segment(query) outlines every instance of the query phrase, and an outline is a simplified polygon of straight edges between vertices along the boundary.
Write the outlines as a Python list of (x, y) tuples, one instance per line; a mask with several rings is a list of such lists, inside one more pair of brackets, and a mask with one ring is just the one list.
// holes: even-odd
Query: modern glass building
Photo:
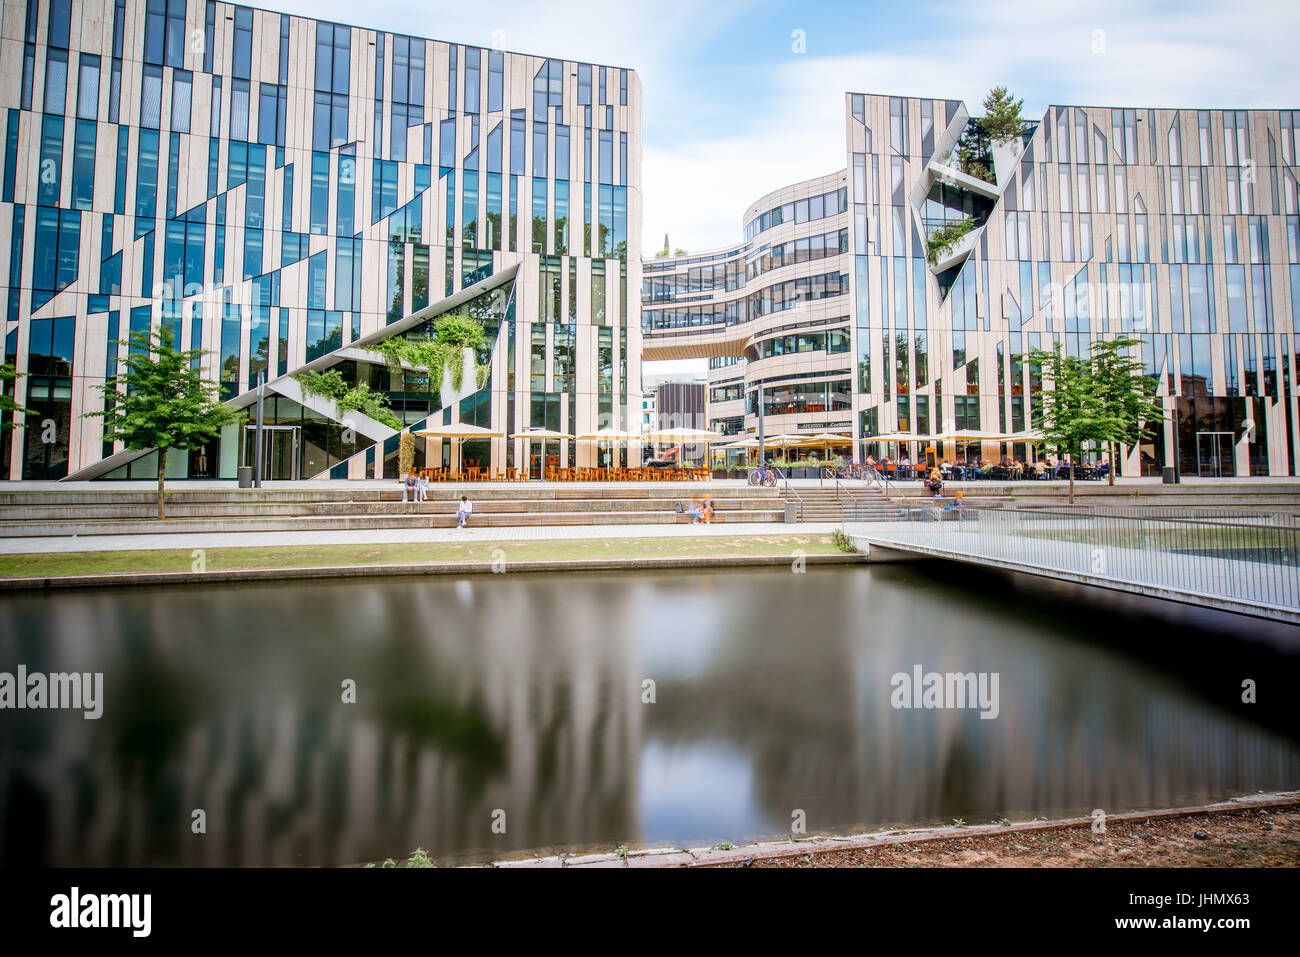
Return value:
[[(639, 301), (627, 291), (640, 285), (640, 84), (634, 71), (393, 34), (206, 0), (3, 0), (0, 94), (5, 136), (0, 217), (0, 267), (6, 274), (5, 357), (20, 375), (9, 387), (31, 414), (0, 435), (0, 475), (9, 478), (153, 477), (154, 453), (127, 452), (103, 439), (99, 385), (122, 366), (120, 340), (139, 330), (169, 325), (182, 347), (208, 350), (202, 367), (233, 405), (251, 408), (259, 380), (265, 377), (268, 478), (395, 476), (398, 431), (302, 389), (295, 375), (330, 368), (387, 394), (403, 428), (468, 421), (510, 436), (533, 425), (575, 435), (640, 420)], [(447, 311), (475, 315), (485, 323), (491, 345), (489, 380), (480, 391), (446, 397), (430, 390), (427, 370), (391, 367), (371, 345), (392, 335), (419, 336)], [(253, 456), (249, 423), (239, 423), (208, 447), (168, 458), (171, 477), (230, 477)], [(464, 450), (495, 470), (528, 463), (527, 441), (501, 437)], [(596, 449), (566, 440), (550, 451), (573, 464), (586, 464)], [(447, 459), (447, 442), (419, 440), (417, 464)]]
[[(761, 400), (769, 432), (823, 427), (853, 435), (857, 457), (874, 448), (868, 437), (894, 431), (930, 434), (966, 429), (1003, 436), (1032, 429), (1041, 377), (1029, 354), (1058, 342), (1071, 354), (1085, 354), (1096, 337), (1131, 337), (1168, 415), (1151, 440), (1121, 451), (1121, 474), (1154, 474), (1169, 464), (1190, 475), (1295, 475), (1299, 422), (1296, 401), (1296, 314), (1300, 309), (1300, 220), (1295, 172), (1300, 152), (1300, 111), (1165, 109), (1055, 106), (1011, 144), (981, 143), (966, 107), (959, 101), (847, 94), (845, 171), (767, 196), (744, 214), (744, 244), (699, 267), (679, 259), (647, 262), (642, 291), (646, 358), (710, 357), (710, 419), (755, 433)], [(984, 441), (964, 449), (948, 442), (944, 454), (1033, 457), (1031, 447)], [(932, 242), (946, 224), (948, 243)]]

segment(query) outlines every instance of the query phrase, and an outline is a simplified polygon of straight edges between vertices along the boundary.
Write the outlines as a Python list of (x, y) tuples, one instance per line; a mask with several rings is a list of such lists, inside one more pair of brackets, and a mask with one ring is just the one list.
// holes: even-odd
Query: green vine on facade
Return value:
[(331, 369), (323, 372), (308, 372), (293, 376), (305, 390), (333, 400), (341, 411), (356, 411), (395, 430), (402, 429), (402, 422), (392, 410), (386, 395), (370, 389), (364, 382), (349, 387), (338, 370)]
[(927, 260), (931, 266), (936, 266), (940, 255), (976, 227), (976, 220), (968, 217), (963, 219), (947, 222), (939, 226), (933, 227), (927, 232)]
[(433, 321), (434, 335), (411, 338), (396, 336), (371, 345), (370, 349), (383, 355), (390, 369), (397, 374), (404, 374), (403, 364), (410, 367), (427, 370), (429, 392), (441, 390), (444, 371), (450, 369), (453, 387), (458, 390), (462, 388), (464, 376), (463, 350), (468, 347), (474, 351), (476, 388), (483, 388), (489, 372), (488, 362), (489, 350), (483, 323), (473, 317), (459, 314), (446, 314)]

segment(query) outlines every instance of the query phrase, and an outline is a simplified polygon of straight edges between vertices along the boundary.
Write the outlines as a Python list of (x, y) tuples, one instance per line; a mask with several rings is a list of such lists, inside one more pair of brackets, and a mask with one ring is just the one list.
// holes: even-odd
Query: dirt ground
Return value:
[(1105, 833), (1094, 834), (1088, 825), (1039, 831), (975, 836), (759, 861), (753, 860), (726, 866), (783, 867), (1300, 867), (1300, 804), (1262, 809), (1255, 808), (1171, 818), (1141, 819), (1108, 822)]

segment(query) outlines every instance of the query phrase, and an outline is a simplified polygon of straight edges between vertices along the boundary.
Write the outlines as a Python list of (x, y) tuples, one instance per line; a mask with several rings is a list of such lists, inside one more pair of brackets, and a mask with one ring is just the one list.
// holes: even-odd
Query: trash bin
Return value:
[(1162, 478), (1163, 484), (1179, 484), (1179, 479), (1175, 467), (1164, 467), (1162, 471)]
[(797, 510), (798, 506), (796, 502), (786, 501), (784, 504), (784, 522), (789, 524), (798, 523)]
[(253, 466), (243, 466), (237, 468), (238, 482), (238, 488), (253, 488)]

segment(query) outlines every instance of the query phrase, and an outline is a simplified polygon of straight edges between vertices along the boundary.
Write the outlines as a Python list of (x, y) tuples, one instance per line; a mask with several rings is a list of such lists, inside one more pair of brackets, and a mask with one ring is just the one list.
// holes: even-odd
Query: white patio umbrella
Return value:
[(715, 431), (689, 428), (666, 428), (652, 431), (644, 434), (644, 440), (656, 444), (674, 443), (684, 444), (707, 443), (720, 438), (726, 438), (723, 434)]
[(584, 442), (592, 441), (602, 443), (608, 442), (612, 443), (641, 441), (643, 437), (640, 432), (624, 431), (612, 428), (608, 428), (577, 435), (577, 441)]
[(466, 423), (454, 423), (449, 425), (435, 426), (418, 430), (413, 430), (412, 434), (426, 438), (448, 439), (453, 442), (455, 451), (453, 459), (455, 470), (458, 473), (461, 462), (460, 455), (463, 441), (467, 439), (474, 439), (503, 437), (505, 433)]
[(969, 442), (978, 441), (1000, 441), (1004, 438), (1001, 433), (991, 432), (984, 432), (977, 430), (963, 429), (947, 434), (952, 438), (957, 440)]
[(643, 438), (642, 434), (638, 432), (630, 432), (613, 429), (604, 429), (599, 431), (584, 433), (577, 436), (577, 441), (637, 441)]
[[(682, 427), (653, 430), (643, 435), (643, 440), (654, 445), (660, 445), (669, 444), (681, 446), (702, 444), (706, 446), (704, 462), (708, 462), (708, 445), (714, 440), (727, 437), (720, 433), (715, 431)], [(681, 455), (677, 460), (681, 463)]]
[(542, 428), (532, 428), (524, 431), (511, 434), (509, 437), (516, 440), (520, 438), (529, 439), (551, 440), (568, 439), (576, 438), (573, 434), (560, 432), (553, 430)]
[[(522, 438), (529, 440), (525, 453), (526, 457), (531, 455), (531, 444), (533, 440), (539, 440), (544, 442), (576, 438), (571, 434), (539, 427), (527, 429), (521, 432), (513, 433), (509, 438), (516, 439)], [(544, 461), (541, 476), (545, 477)], [(529, 474), (529, 470), (525, 470), (525, 475)]]

